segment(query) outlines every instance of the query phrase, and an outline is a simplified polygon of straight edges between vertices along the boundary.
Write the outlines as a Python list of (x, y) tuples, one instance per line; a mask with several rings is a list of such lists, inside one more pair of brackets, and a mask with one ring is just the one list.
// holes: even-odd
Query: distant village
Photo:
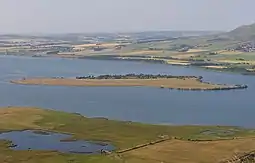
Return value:
[(242, 43), (237, 45), (236, 47), (232, 48), (228, 48), (227, 50), (231, 51), (235, 51), (250, 52), (255, 52), (255, 42), (245, 42), (247, 43)]

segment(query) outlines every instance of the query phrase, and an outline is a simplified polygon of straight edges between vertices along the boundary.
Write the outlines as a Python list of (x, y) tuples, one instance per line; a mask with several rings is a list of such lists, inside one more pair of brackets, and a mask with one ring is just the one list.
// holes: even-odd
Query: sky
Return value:
[(227, 31), (235, 28), (241, 25), (255, 23), (255, 0), (0, 0), (0, 33), (83, 33), (106, 32), (129, 32), (146, 31), (169, 30), (181, 31), (182, 30), (214, 30)]

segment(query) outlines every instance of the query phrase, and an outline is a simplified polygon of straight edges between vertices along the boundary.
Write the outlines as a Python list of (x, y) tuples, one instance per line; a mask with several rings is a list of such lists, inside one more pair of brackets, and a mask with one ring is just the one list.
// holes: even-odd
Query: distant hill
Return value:
[(227, 33), (227, 37), (228, 36), (232, 39), (243, 41), (255, 41), (255, 22), (254, 24), (248, 25), (244, 25), (237, 28)]

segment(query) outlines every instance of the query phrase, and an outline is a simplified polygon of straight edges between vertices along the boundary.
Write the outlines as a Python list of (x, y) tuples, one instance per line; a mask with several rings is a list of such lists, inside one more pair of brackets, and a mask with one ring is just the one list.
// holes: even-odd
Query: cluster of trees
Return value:
[(181, 44), (179, 45), (175, 45), (170, 49), (169, 50), (177, 51), (182, 52), (186, 52), (190, 49), (194, 48), (194, 46), (186, 44)]
[[(165, 75), (157, 74), (159, 75), (145, 74), (127, 74), (125, 75), (105, 75), (95, 76), (91, 75), (87, 76), (76, 77), (76, 79), (152, 79), (169, 78), (176, 78), (181, 79), (190, 78), (198, 78), (196, 76), (179, 76)], [(199, 77), (198, 79), (200, 79), (203, 77)]]

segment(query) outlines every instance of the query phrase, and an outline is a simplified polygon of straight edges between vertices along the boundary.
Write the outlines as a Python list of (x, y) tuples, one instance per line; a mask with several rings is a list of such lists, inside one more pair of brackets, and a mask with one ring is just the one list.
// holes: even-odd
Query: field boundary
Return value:
[[(149, 146), (150, 146), (161, 143), (166, 142), (164, 141), (177, 140), (191, 142), (210, 142), (215, 141), (213, 142), (221, 141), (236, 140), (251, 139), (255, 139), (255, 137), (239, 137), (223, 139), (209, 140), (198, 140), (188, 139), (186, 140), (181, 138), (173, 137), (167, 137), (159, 140), (153, 141), (152, 141), (148, 143), (137, 145), (133, 147), (124, 149), (123, 150), (119, 150), (114, 153), (121, 154), (135, 150)], [(227, 162), (220, 162), (223, 163), (229, 163)], [(255, 153), (255, 149), (254, 151), (251, 151)]]
[(170, 140), (171, 140), (173, 139), (168, 137), (166, 138), (154, 141), (152, 141), (148, 143), (138, 145), (134, 147), (128, 148), (121, 150), (115, 152), (119, 154), (120, 154), (124, 153), (138, 149), (148, 146), (154, 145), (157, 144)]
[(255, 162), (255, 150), (252, 151), (247, 153), (246, 153), (240, 156), (233, 156), (233, 158), (223, 161), (219, 162), (222, 163), (243, 163), (245, 161), (253, 161), (250, 163)]

